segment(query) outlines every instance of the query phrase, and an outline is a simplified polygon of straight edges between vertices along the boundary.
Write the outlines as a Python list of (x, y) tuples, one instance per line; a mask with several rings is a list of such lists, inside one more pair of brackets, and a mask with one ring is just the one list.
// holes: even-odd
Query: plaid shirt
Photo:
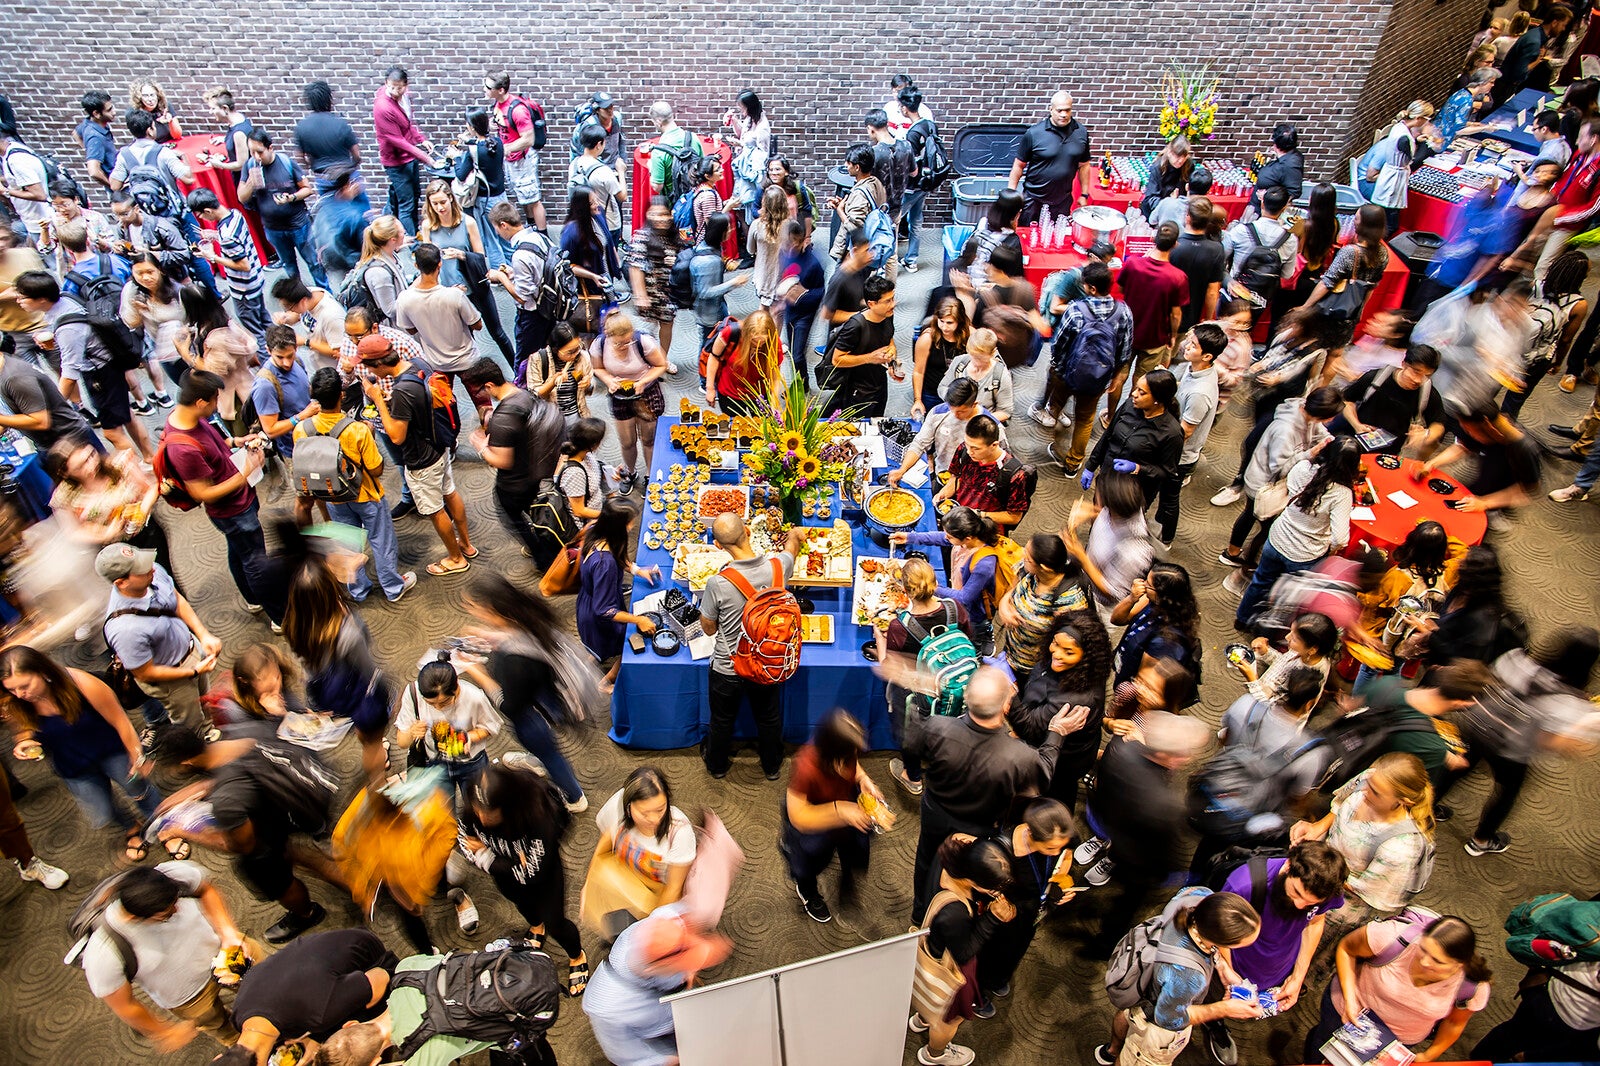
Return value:
[[(425, 377), (432, 370), (419, 343), (410, 335), (393, 327), (381, 324), (375, 327), (378, 334), (390, 340), (403, 361), (414, 364)], [(361, 362), (357, 349), (357, 342), (347, 337), (341, 342), (338, 369), (342, 386), (346, 388), (361, 382), (358, 372), (361, 368)], [(361, 410), (362, 419), (382, 431), (382, 423), (373, 404), (363, 398)], [(375, 377), (387, 402), (391, 397), (395, 377)]]
[(1000, 461), (993, 463), (978, 463), (970, 457), (964, 443), (957, 448), (948, 468), (955, 481), (954, 498), (958, 504), (983, 513), (1007, 512), (1022, 515), (1029, 507), (1025, 478), (1020, 467), (1008, 480), (1002, 483), (1002, 470), (1010, 456), (1003, 452)]

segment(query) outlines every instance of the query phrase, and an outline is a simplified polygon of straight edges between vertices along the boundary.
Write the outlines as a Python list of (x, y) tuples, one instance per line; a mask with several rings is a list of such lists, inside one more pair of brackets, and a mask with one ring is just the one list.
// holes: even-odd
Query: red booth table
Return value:
[[(1108, 207), (1119, 212), (1124, 212), (1131, 207), (1136, 207), (1143, 200), (1143, 189), (1135, 189), (1122, 191), (1112, 187), (1101, 186), (1097, 179), (1090, 182), (1084, 196), (1091, 205)], [(1242, 216), (1249, 200), (1249, 194), (1235, 195), (1222, 195), (1214, 192), (1207, 194), (1214, 204), (1224, 209), (1230, 222), (1238, 220)]]
[(1042, 290), (1045, 279), (1052, 273), (1078, 266), (1087, 261), (1087, 257), (1070, 244), (1064, 249), (1041, 250), (1034, 248), (1031, 242), (1030, 231), (1025, 228), (1017, 232), (1022, 245), (1025, 278), (1037, 291)]
[[(631, 189), (631, 226), (634, 231), (641, 230), (646, 224), (645, 216), (652, 196), (649, 167), (653, 154), (650, 149), (660, 138), (652, 138), (637, 145), (634, 156)], [(719, 141), (714, 146), (722, 164), (722, 175), (717, 184), (717, 191), (724, 201), (733, 196), (734, 178), (732, 171), (732, 148), (727, 144)], [(724, 245), (724, 257), (731, 258), (741, 256), (736, 233), (738, 228), (730, 226), (728, 238)], [(709, 154), (713, 149), (713, 142), (701, 136), (700, 141), (703, 151)]]
[[(1421, 465), (1417, 460), (1403, 459), (1399, 468), (1391, 470), (1378, 465), (1376, 453), (1362, 457), (1377, 500), (1369, 509), (1374, 513), (1371, 520), (1351, 519), (1351, 551), (1361, 541), (1390, 553), (1418, 523), (1430, 520), (1439, 522), (1449, 535), (1469, 545), (1479, 544), (1486, 533), (1487, 521), (1484, 512), (1461, 512), (1446, 506), (1446, 500), (1465, 497), (1470, 494), (1457, 480), (1437, 471), (1430, 476), (1450, 483), (1457, 490), (1448, 496), (1437, 493), (1429, 487), (1427, 478), (1420, 482), (1413, 480), (1413, 474)], [(1415, 506), (1403, 508), (1388, 498), (1391, 493), (1402, 492), (1417, 501)]]
[[(211, 135), (195, 134), (170, 142), (170, 146), (181, 156), (194, 175), (195, 183), (184, 185), (184, 192), (188, 193), (197, 187), (204, 187), (215, 193), (224, 206), (242, 210), (258, 252), (264, 264), (269, 261), (273, 253), (264, 235), (259, 219), (253, 210), (242, 209), (233, 172), (225, 169), (213, 167), (200, 161), (203, 154), (212, 153), (227, 156), (221, 137), (214, 139)], [(214, 229), (214, 224), (202, 222), (203, 228)]]
[(1443, 236), (1448, 235), (1455, 215), (1465, 201), (1452, 202), (1413, 189), (1408, 192), (1408, 203), (1400, 215), (1399, 230), (1403, 232), (1429, 232)]

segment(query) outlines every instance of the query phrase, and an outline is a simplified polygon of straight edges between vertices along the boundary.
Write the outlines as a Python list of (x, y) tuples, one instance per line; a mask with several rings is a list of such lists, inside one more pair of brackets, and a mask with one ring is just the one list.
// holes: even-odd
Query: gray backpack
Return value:
[(1162, 913), (1135, 926), (1119, 940), (1109, 961), (1105, 977), (1108, 998), (1115, 1009), (1126, 1010), (1153, 999), (1152, 985), (1155, 965), (1167, 963), (1198, 971), (1209, 981), (1215, 965), (1211, 958), (1177, 943), (1172, 921), (1178, 912), (1210, 894), (1210, 889), (1191, 889), (1182, 890), (1167, 904)]
[(352, 502), (358, 498), (365, 475), (365, 470), (345, 453), (339, 439), (343, 431), (355, 423), (349, 415), (340, 419), (326, 435), (308, 424), (306, 436), (296, 443), (294, 450), (294, 475), (297, 481), (297, 494), (326, 502)]

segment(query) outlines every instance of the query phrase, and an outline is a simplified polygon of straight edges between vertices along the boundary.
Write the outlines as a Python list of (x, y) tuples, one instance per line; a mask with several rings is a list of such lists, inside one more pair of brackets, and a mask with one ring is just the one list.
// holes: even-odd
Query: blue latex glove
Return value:
[(1138, 465), (1132, 461), (1124, 459), (1114, 459), (1112, 466), (1114, 471), (1118, 473), (1129, 474), (1136, 472)]
[(1086, 491), (1091, 488), (1095, 475), (1093, 471), (1085, 470), (1082, 474), (1080, 480), (1081, 487)]

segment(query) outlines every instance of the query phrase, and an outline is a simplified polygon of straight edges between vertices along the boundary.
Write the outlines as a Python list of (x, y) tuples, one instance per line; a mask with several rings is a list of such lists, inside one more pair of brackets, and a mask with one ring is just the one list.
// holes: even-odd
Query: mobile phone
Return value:
[(646, 641), (641, 634), (636, 631), (629, 635), (628, 642), (633, 651), (637, 653), (643, 653), (646, 647)]

